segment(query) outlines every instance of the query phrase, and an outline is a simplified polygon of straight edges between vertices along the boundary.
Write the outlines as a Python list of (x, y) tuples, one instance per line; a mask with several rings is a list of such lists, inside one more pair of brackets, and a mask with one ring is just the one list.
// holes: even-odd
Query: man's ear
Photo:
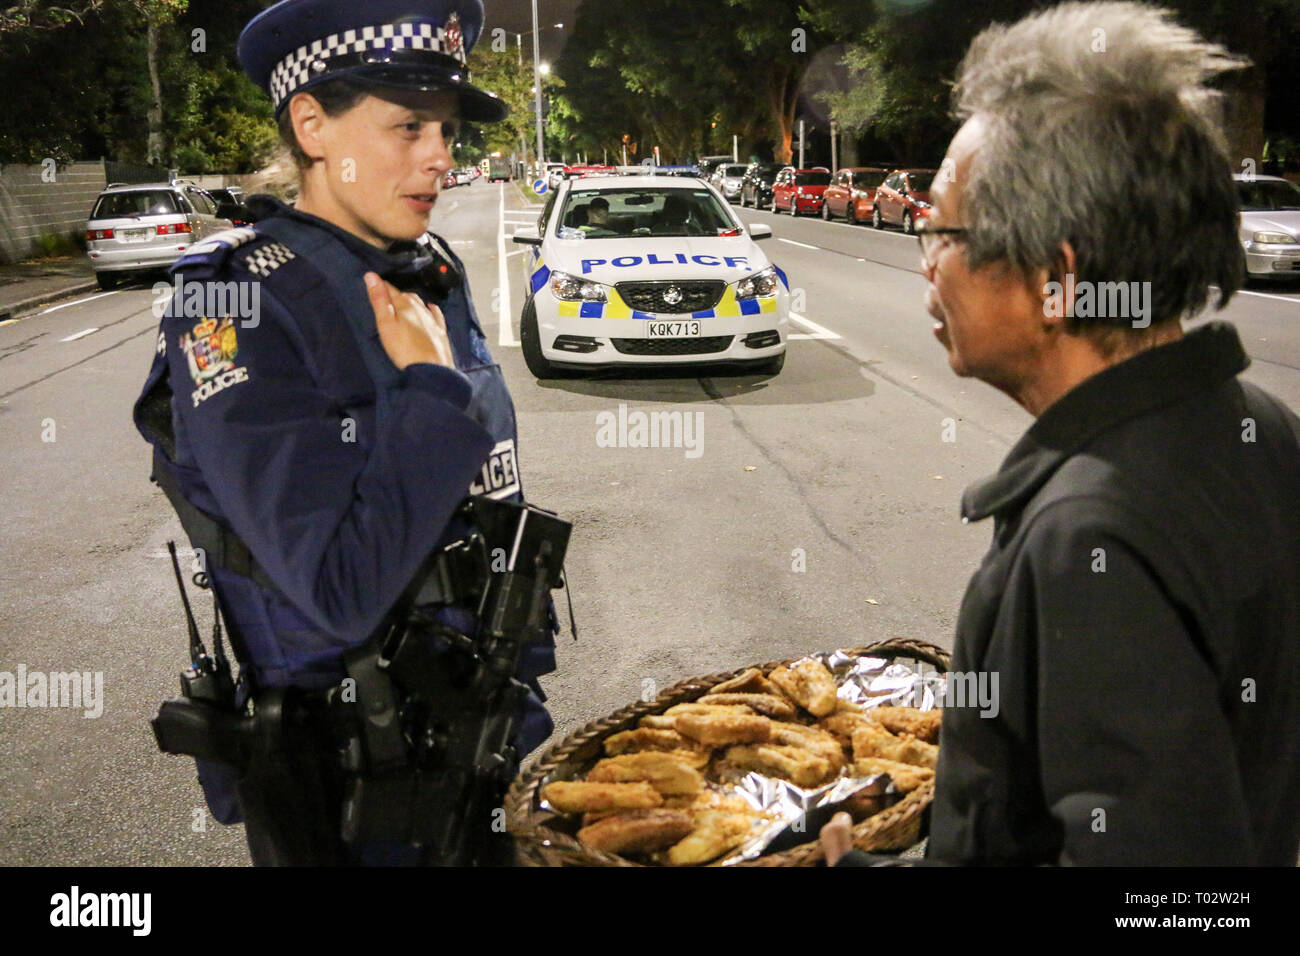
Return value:
[(1043, 301), (1043, 322), (1045, 331), (1058, 331), (1065, 327), (1067, 317), (1072, 315), (1075, 300), (1076, 280), (1075, 269), (1076, 257), (1071, 244), (1064, 240), (1060, 245), (1058, 259), (1052, 269), (1040, 269), (1035, 277), (1036, 291)]
[(321, 137), (325, 114), (318, 100), (308, 93), (296, 94), (289, 106), (291, 120), (297, 141), (304, 154), (313, 161), (324, 159), (324, 149)]

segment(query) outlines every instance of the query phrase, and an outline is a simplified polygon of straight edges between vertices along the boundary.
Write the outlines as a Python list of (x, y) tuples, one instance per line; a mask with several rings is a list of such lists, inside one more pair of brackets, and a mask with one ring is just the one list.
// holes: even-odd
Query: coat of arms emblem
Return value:
[(447, 54), (464, 63), (465, 57), (463, 35), (457, 14), (453, 12), (443, 28), (445, 48)]
[(190, 372), (196, 384), (201, 384), (219, 374), (234, 368), (234, 359), (238, 350), (233, 318), (226, 317), (219, 322), (205, 317), (193, 327), (192, 332), (182, 336), (179, 344), (186, 357)]

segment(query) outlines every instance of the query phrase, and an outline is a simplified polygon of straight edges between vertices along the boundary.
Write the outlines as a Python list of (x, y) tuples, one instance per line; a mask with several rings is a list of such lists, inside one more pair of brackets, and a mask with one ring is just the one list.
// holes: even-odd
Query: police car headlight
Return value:
[(607, 301), (607, 295), (605, 287), (599, 283), (583, 279), (561, 272), (553, 272), (550, 279), (551, 292), (556, 298), (567, 301), (589, 301), (602, 302)]
[(779, 281), (774, 267), (769, 267), (760, 272), (739, 281), (736, 287), (736, 295), (738, 299), (744, 299), (773, 296), (777, 293)]

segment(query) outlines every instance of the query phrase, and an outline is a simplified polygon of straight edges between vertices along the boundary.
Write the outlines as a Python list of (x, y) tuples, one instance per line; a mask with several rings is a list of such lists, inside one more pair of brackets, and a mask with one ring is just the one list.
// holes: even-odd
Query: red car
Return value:
[(444, 177), (442, 184), (442, 189), (449, 189), (453, 188), (457, 185), (455, 173), (454, 171), (449, 171)]
[(879, 229), (886, 223), (900, 225), (905, 233), (913, 234), (917, 222), (928, 219), (931, 211), (930, 190), (934, 178), (938, 171), (934, 169), (903, 169), (892, 172), (877, 189), (872, 218), (873, 227)]
[(777, 177), (773, 184), (771, 212), (777, 213), (786, 208), (794, 217), (804, 213), (817, 215), (822, 208), (823, 195), (831, 180), (830, 171), (822, 167), (807, 169), (797, 169), (787, 166)]
[(830, 186), (825, 189), (822, 211), (823, 218), (828, 221), (838, 217), (846, 219), (850, 225), (872, 219), (877, 188), (888, 175), (889, 169), (877, 167), (853, 167), (839, 170), (835, 175)]

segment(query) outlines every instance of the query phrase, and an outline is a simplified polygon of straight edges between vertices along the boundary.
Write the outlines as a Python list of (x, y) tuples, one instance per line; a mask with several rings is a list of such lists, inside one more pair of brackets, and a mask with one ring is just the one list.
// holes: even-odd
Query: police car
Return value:
[(715, 189), (696, 178), (633, 176), (566, 181), (553, 192), (535, 228), (519, 229), (513, 241), (531, 247), (526, 259), (528, 296), (521, 318), (521, 343), (528, 369), (541, 379), (569, 370), (604, 366), (709, 363), (740, 363), (767, 374), (778, 374), (784, 363), (788, 333), (789, 287), (785, 274), (768, 260), (756, 241), (772, 236), (769, 225), (743, 225)]

